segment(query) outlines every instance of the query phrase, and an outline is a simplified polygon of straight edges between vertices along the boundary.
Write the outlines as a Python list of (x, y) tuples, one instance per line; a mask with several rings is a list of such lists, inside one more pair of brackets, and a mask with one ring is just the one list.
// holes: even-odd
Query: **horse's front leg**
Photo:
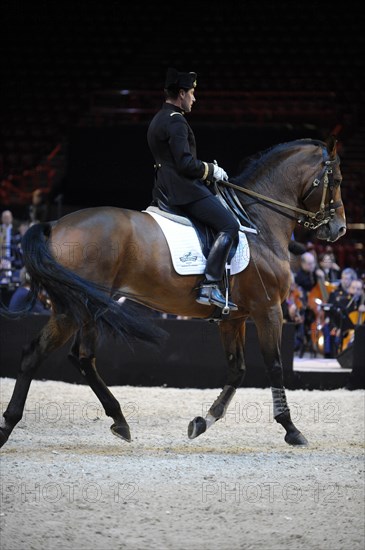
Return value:
[(113, 434), (122, 439), (129, 442), (132, 441), (128, 424), (122, 412), (119, 402), (110, 391), (98, 373), (96, 367), (95, 351), (96, 343), (96, 332), (94, 326), (88, 325), (79, 331), (76, 335), (68, 357), (71, 362), (75, 365), (84, 377), (93, 391), (100, 401), (107, 416), (113, 418), (114, 422), (110, 428)]
[(303, 435), (295, 426), (291, 419), (290, 410), (287, 401), (283, 379), (283, 372), (281, 356), (282, 320), (282, 310), (280, 305), (272, 307), (267, 316), (260, 314), (254, 317), (255, 324), (257, 329), (260, 347), (268, 374), (271, 386), (273, 405), (273, 412), (275, 420), (284, 427), (286, 431), (285, 440), (288, 444), (299, 446), (307, 445), (308, 441)]
[(242, 384), (246, 370), (244, 355), (245, 325), (245, 320), (239, 319), (238, 320), (226, 321), (220, 323), (220, 333), (228, 364), (228, 374), (226, 382), (221, 392), (210, 408), (205, 418), (200, 416), (195, 418), (189, 423), (188, 430), (188, 438), (193, 439), (203, 433), (218, 420), (224, 417), (231, 401), (235, 394), (237, 388)]
[(11, 399), (3, 415), (4, 419), (0, 427), (0, 447), (5, 444), (17, 423), (21, 420), (30, 386), (35, 373), (42, 362), (52, 352), (68, 341), (75, 329), (65, 316), (55, 317), (52, 316), (47, 324), (36, 338), (31, 342), (29, 346), (23, 348), (20, 368)]

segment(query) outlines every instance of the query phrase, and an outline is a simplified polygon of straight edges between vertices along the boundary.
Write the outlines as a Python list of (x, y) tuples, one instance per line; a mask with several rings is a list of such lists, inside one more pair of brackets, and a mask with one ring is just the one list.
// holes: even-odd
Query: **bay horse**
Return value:
[[(113, 419), (112, 433), (126, 441), (131, 441), (129, 428), (119, 403), (102, 380), (96, 368), (95, 355), (98, 339), (105, 331), (124, 336), (131, 346), (138, 337), (150, 342), (159, 341), (161, 328), (123, 307), (116, 297), (121, 296), (158, 311), (192, 318), (212, 320), (216, 308), (196, 303), (196, 289), (203, 275), (178, 275), (174, 269), (169, 249), (163, 233), (155, 219), (146, 212), (106, 206), (82, 209), (64, 216), (55, 222), (37, 223), (29, 228), (22, 240), (25, 267), (32, 280), (32, 300), (42, 288), (47, 292), (52, 305), (52, 313), (48, 322), (35, 339), (23, 349), (21, 362), (14, 389), (0, 428), (0, 445), (4, 444), (21, 418), (32, 379), (41, 362), (51, 353), (73, 337), (69, 358), (80, 371), (102, 404), (106, 414)], [(247, 268), (230, 277), (231, 296), (238, 309), (218, 321), (220, 336), (227, 360), (227, 375), (224, 387), (205, 417), (196, 417), (188, 424), (188, 437), (192, 440), (224, 416), (236, 390), (242, 383), (245, 373), (244, 350), (246, 321), (249, 316), (254, 321), (272, 392), (274, 418), (285, 430), (284, 440), (291, 445), (307, 445), (307, 440), (292, 422), (283, 382), (283, 370), (280, 350), (283, 318), (281, 305), (290, 289), (290, 260), (288, 248), (295, 227), (298, 222), (313, 230), (317, 238), (333, 242), (346, 233), (346, 221), (340, 186), (342, 178), (335, 136), (330, 136), (326, 142), (307, 138), (276, 145), (248, 159), (241, 173), (230, 181), (240, 204), (258, 232), (247, 234), (250, 250), (250, 258)], [(2, 305), (1, 314), (9, 314)]]

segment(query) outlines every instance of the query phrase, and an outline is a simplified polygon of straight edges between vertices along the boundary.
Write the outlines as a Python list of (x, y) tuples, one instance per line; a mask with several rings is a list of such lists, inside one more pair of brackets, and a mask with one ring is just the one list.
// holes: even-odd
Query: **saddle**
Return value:
[[(204, 257), (207, 259), (210, 250), (216, 237), (216, 233), (212, 228), (207, 226), (198, 220), (192, 217), (188, 217), (184, 211), (177, 206), (172, 206), (168, 204), (168, 199), (161, 189), (155, 190), (153, 199), (148, 209), (184, 225), (192, 225), (194, 228), (198, 237)], [(214, 193), (223, 205), (237, 220), (241, 225), (256, 229), (245, 213), (233, 189), (220, 187), (214, 184)], [(239, 237), (237, 236), (231, 248), (227, 263), (231, 261), (236, 252), (239, 240)]]

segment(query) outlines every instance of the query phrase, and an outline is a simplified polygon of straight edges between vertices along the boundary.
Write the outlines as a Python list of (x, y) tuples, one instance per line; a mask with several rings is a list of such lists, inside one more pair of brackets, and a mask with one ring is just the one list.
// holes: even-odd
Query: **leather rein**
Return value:
[[(304, 205), (309, 196), (323, 183), (322, 195), (319, 210), (316, 212), (306, 210), (290, 205), (248, 189), (223, 180), (218, 181), (217, 184), (226, 186), (259, 199), (293, 211), (303, 215), (302, 217), (294, 217), (298, 224), (302, 225), (308, 229), (315, 230), (322, 225), (329, 223), (335, 214), (335, 210), (343, 205), (341, 201), (335, 203), (333, 197), (333, 191), (335, 186), (333, 174), (332, 166), (338, 162), (338, 158), (331, 160), (326, 149), (323, 149), (324, 165), (321, 172), (318, 177), (314, 179), (309, 189), (303, 196), (302, 201)], [(329, 200), (327, 206), (325, 202), (327, 191), (329, 191)]]

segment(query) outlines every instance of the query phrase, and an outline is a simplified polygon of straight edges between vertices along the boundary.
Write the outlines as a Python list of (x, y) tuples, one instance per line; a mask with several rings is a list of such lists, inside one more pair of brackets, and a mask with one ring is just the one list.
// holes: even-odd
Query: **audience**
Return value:
[(17, 232), (16, 228), (14, 224), (13, 213), (9, 210), (4, 210), (1, 215), (0, 236), (0, 269), (9, 270), (12, 268), (12, 262), (14, 258), (14, 239)]
[[(13, 312), (21, 311), (27, 307), (29, 303), (30, 281), (29, 275), (24, 267), (20, 270), (20, 278), (21, 284), (15, 291), (12, 296), (9, 303), (9, 310)], [(37, 299), (33, 306), (29, 311), (29, 313), (43, 314), (50, 315), (51, 311), (50, 303), (46, 293), (43, 292), (39, 294)]]
[(40, 189), (35, 189), (32, 194), (32, 201), (29, 207), (29, 219), (31, 223), (37, 223), (47, 221), (48, 213), (48, 205), (45, 193)]

